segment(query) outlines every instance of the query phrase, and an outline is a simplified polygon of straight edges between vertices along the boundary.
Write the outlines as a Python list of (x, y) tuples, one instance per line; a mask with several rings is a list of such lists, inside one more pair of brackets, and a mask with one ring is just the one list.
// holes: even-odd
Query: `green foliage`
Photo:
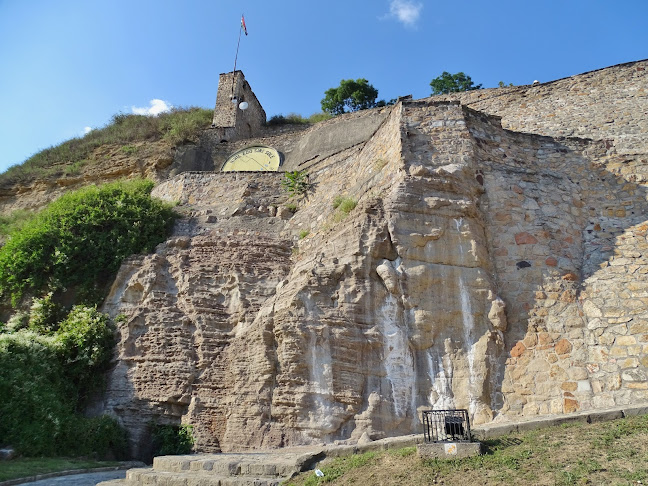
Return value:
[[(11, 167), (4, 173), (0, 175), (0, 185), (31, 180), (35, 178), (78, 173), (83, 165), (87, 163), (90, 156), (95, 149), (105, 144), (129, 145), (139, 141), (153, 141), (163, 139), (172, 144), (182, 143), (183, 141), (196, 139), (202, 129), (210, 125), (213, 114), (213, 110), (191, 107), (174, 109), (172, 111), (154, 116), (149, 116), (119, 113), (113, 116), (109, 124), (102, 128), (93, 130), (83, 137), (72, 139), (34, 154), (23, 163)], [(125, 153), (133, 153), (132, 149), (125, 149)]]
[(282, 114), (274, 115), (267, 121), (267, 125), (272, 126), (282, 125), (289, 124), (306, 124), (310, 123), (309, 120), (296, 113), (291, 113), (285, 116)]
[(13, 334), (0, 334), (0, 395), (2, 399), (0, 403), (0, 435), (3, 443), (12, 444), (19, 453), (34, 455), (55, 455), (57, 451), (57, 444), (64, 440), (66, 422), (72, 414), (73, 403), (69, 398), (69, 386), (65, 379), (64, 370), (59, 361), (53, 338), (40, 336), (30, 331), (21, 331)]
[(286, 204), (285, 203), (285, 208), (289, 210), (294, 213), (298, 210), (298, 206), (297, 203), (291, 202)]
[(172, 455), (187, 454), (191, 453), (194, 442), (193, 433), (193, 427), (190, 425), (170, 425), (154, 424), (152, 427), (152, 437), (153, 453), (155, 456), (162, 455)]
[(312, 124), (331, 119), (334, 116), (329, 113), (322, 112), (318, 113), (315, 113), (310, 116), (308, 120)]
[(323, 111), (332, 115), (337, 115), (345, 113), (347, 109), (352, 112), (364, 109), (372, 108), (376, 106), (376, 99), (378, 95), (378, 91), (365, 78), (360, 78), (356, 80), (341, 80), (339, 87), (329, 89), (325, 92), (325, 96), (321, 101), (321, 106)]
[(50, 291), (45, 297), (33, 299), (29, 314), (29, 328), (40, 334), (49, 334), (58, 329), (58, 323), (63, 317), (63, 308), (53, 300), (53, 295)]
[(310, 231), (308, 230), (301, 230), (298, 235), (299, 239), (302, 239), (306, 237), (310, 234)]
[(337, 209), (333, 215), (333, 221), (337, 223), (345, 219), (348, 215), (357, 205), (357, 201), (347, 196), (336, 196), (334, 199), (332, 204), (334, 209)]
[(99, 389), (103, 382), (103, 374), (107, 369), (110, 362), (115, 342), (114, 329), (109, 320), (108, 316), (97, 311), (96, 307), (90, 307), (78, 305), (73, 307), (69, 314), (60, 324), (56, 336), (57, 349), (68, 378), (73, 385), (77, 396), (77, 403), (82, 405), (91, 393)]
[[(107, 317), (92, 308), (75, 307), (61, 323), (50, 326), (32, 326), (36, 329), (44, 329), (49, 335), (40, 335), (32, 330), (22, 330), (0, 334), (0, 410), (0, 442), (12, 444), (20, 454), (33, 456), (46, 455), (94, 455), (98, 457), (123, 457), (127, 447), (125, 433), (114, 419), (106, 417), (85, 418), (74, 413), (89, 393), (98, 387), (111, 357), (114, 345), (113, 331)], [(34, 318), (46, 317), (51, 318), (47, 296), (31, 311)]]
[(357, 202), (351, 198), (347, 196), (335, 196), (333, 203), (333, 208), (338, 210), (345, 214), (347, 214), (353, 210), (357, 206)]
[(0, 249), (0, 295), (11, 298), (14, 306), (25, 292), (40, 292), (64, 290), (70, 287), (78, 287), (87, 300), (93, 300), (92, 292), (104, 285), (115, 274), (123, 260), (131, 254), (153, 251), (154, 247), (166, 238), (171, 229), (175, 215), (169, 206), (149, 197), (154, 183), (143, 180), (137, 181), (113, 183), (98, 187), (92, 186), (66, 194), (51, 204), (20, 230), (11, 233), (5, 246)]
[(290, 124), (312, 124), (332, 118), (332, 115), (325, 113), (316, 113), (307, 118), (305, 118), (298, 114), (294, 113), (291, 113), (285, 116), (282, 114), (274, 115), (265, 123), (269, 126), (276, 126)]
[(475, 85), (471, 79), (471, 77), (461, 72), (455, 74), (451, 74), (445, 71), (438, 77), (433, 79), (430, 83), (432, 90), (432, 95), (444, 94), (481, 89), (482, 85)]
[(36, 215), (33, 211), (25, 210), (17, 210), (7, 215), (0, 215), (0, 236), (5, 236), (13, 232), (19, 230)]
[(289, 197), (302, 196), (309, 190), (310, 186), (308, 179), (308, 175), (306, 171), (289, 171), (284, 173), (284, 177), (281, 182), (282, 188), (291, 195)]
[(513, 83), (509, 83), (507, 86), (503, 81), (499, 81), (498, 86), (498, 87), (502, 88), (503, 87), (512, 87), (514, 86)]

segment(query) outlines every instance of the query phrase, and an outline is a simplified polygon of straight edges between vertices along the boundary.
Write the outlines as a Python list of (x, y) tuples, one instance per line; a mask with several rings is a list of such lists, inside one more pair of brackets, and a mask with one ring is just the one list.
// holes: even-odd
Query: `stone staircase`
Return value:
[(269, 453), (230, 453), (172, 456), (162, 456), (154, 458), (153, 466), (149, 468), (128, 469), (126, 478), (98, 483), (102, 486), (275, 486), (307, 469), (323, 455), (321, 449), (310, 451)]

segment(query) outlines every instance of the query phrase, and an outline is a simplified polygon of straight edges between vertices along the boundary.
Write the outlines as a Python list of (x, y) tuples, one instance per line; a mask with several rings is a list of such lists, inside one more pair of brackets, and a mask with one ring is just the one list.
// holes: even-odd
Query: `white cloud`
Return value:
[(132, 106), (131, 109), (134, 114), (143, 115), (150, 115), (155, 116), (161, 113), (166, 112), (172, 109), (173, 105), (163, 100), (157, 99), (151, 99), (149, 107), (138, 107)]
[(92, 128), (88, 126), (87, 126), (85, 127), (84, 127), (83, 131), (84, 135), (90, 133), (88, 132), (92, 131)]
[(411, 27), (415, 25), (421, 14), (423, 7), (423, 3), (418, 3), (408, 0), (391, 0), (390, 5), (390, 12), (389, 17), (395, 18), (406, 26)]

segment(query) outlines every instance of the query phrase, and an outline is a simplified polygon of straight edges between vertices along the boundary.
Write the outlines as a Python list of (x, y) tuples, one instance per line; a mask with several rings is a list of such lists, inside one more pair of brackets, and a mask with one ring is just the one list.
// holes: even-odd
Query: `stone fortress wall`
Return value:
[[(119, 356), (103, 406), (130, 427), (135, 452), (145, 454), (147, 418), (193, 423), (199, 451), (248, 449), (336, 441), (365, 441), (418, 431), (420, 408), (468, 408), (475, 423), (648, 402), (648, 220), (645, 173), (648, 169), (645, 116), (648, 111), (646, 60), (539, 85), (479, 91), (398, 103), (392, 107), (347, 115), (302, 130), (263, 133), (253, 139), (222, 143), (208, 130), (196, 150), (207, 169), (245, 145), (268, 144), (285, 153), (284, 170), (307, 169), (313, 188), (292, 213), (287, 195), (280, 190), (281, 173), (182, 173), (155, 188), (157, 196), (177, 201), (188, 214), (176, 227), (175, 235), (151, 255), (134, 257), (124, 264), (105, 305), (107, 312), (129, 316), (120, 327)], [(345, 219), (332, 207), (335, 196), (350, 196), (359, 204)], [(189, 158), (174, 164), (190, 168)]]

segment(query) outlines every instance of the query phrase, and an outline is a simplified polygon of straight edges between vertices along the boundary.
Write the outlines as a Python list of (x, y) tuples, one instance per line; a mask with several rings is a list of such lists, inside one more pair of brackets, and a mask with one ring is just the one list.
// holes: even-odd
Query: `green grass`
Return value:
[(83, 166), (87, 164), (90, 156), (95, 149), (106, 144), (124, 145), (121, 150), (126, 154), (132, 154), (138, 151), (133, 142), (146, 141), (165, 140), (171, 144), (176, 145), (188, 140), (195, 140), (201, 130), (210, 126), (213, 114), (212, 110), (192, 107), (175, 109), (157, 116), (149, 116), (119, 113), (113, 116), (110, 122), (105, 127), (93, 130), (82, 137), (74, 138), (36, 153), (22, 163), (11, 167), (0, 176), (0, 186), (47, 177), (78, 174)]
[(103, 467), (111, 467), (118, 466), (122, 463), (113, 461), (97, 461), (85, 459), (63, 458), (18, 458), (8, 461), (0, 461), (0, 481), (5, 481), (13, 479), (29, 477), (42, 474), (71, 470), (88, 469)]
[(347, 196), (341, 196), (337, 195), (334, 199), (332, 204), (334, 209), (336, 209), (333, 215), (333, 222), (337, 223), (341, 221), (346, 218), (349, 213), (357, 206), (357, 201)]
[(319, 467), (324, 473), (324, 478), (317, 478), (312, 471), (301, 474), (289, 483), (294, 486), (312, 486), (323, 483), (342, 484), (422, 485), (435, 484), (473, 484), (478, 485), (522, 484), (571, 485), (615, 485), (648, 484), (648, 415), (607, 422), (590, 424), (574, 423), (483, 441), (484, 455), (457, 460), (422, 460), (417, 456), (413, 447), (366, 454), (335, 460)]

